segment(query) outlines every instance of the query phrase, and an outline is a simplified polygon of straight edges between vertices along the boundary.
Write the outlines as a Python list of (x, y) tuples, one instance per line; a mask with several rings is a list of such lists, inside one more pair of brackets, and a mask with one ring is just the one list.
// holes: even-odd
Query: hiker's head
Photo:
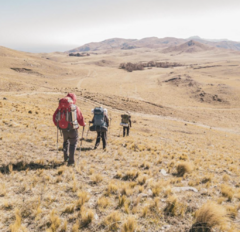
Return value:
[(68, 93), (67, 97), (69, 97), (73, 100), (73, 104), (75, 104), (77, 99), (75, 94), (73, 93)]
[(105, 107), (104, 110), (105, 115), (109, 114), (108, 113), (107, 109)]

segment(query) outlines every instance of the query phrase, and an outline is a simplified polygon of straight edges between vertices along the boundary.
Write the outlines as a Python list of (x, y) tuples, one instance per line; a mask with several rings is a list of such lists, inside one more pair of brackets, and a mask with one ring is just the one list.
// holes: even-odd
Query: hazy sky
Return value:
[(0, 46), (3, 46), (23, 51), (40, 52), (65, 51), (79, 46), (89, 42), (96, 42), (115, 37), (124, 38), (138, 39), (155, 36), (160, 38), (167, 37), (171, 37), (186, 38), (197, 35), (204, 38), (213, 39), (219, 39), (226, 38), (231, 40), (240, 41), (240, 30), (239, 26), (240, 18), (240, 0), (0, 0)]

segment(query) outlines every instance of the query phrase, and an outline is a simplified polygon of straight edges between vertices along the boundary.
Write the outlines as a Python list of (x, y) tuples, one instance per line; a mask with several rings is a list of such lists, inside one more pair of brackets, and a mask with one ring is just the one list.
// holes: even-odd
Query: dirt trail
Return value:
[[(240, 131), (227, 128), (216, 127), (212, 127), (201, 123), (193, 122), (186, 121), (182, 119), (168, 116), (163, 116), (150, 114), (144, 113), (135, 112), (131, 112), (132, 115), (143, 117), (147, 117), (160, 119), (178, 122), (184, 123), (185, 124), (198, 126), (204, 128), (233, 134), (240, 135)], [(0, 96), (2, 95), (6, 96), (9, 94), (12, 96), (20, 96), (31, 95), (40, 94), (57, 95), (64, 94), (60, 92), (40, 92), (32, 91), (30, 92), (26, 92), (21, 94), (17, 94), (13, 92), (0, 92)], [(101, 104), (99, 102), (87, 99), (85, 97), (79, 96), (78, 95), (77, 99), (88, 103), (94, 106)], [(110, 112), (111, 111), (112, 111), (120, 113), (124, 113), (124, 111), (120, 110), (117, 109), (107, 105), (102, 104), (102, 106), (108, 108)]]
[[(94, 70), (91, 71), (89, 68), (87, 76), (83, 78), (78, 82), (77, 87), (77, 88), (81, 89), (81, 85), (84, 80), (91, 78), (94, 78), (99, 74)], [(95, 72), (95, 76), (94, 74)]]

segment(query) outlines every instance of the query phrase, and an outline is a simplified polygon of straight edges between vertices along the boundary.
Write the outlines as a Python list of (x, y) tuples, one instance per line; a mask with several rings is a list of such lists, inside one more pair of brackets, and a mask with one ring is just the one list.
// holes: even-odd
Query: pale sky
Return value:
[(161, 38), (168, 37), (186, 38), (197, 35), (203, 38), (212, 39), (227, 39), (236, 41), (240, 41), (240, 30), (239, 26), (240, 18), (240, 0), (0, 0), (0, 46), (3, 46), (18, 50), (32, 52), (42, 52), (65, 51), (82, 45), (91, 42), (98, 42), (106, 39), (115, 38), (138, 39), (152, 36)]

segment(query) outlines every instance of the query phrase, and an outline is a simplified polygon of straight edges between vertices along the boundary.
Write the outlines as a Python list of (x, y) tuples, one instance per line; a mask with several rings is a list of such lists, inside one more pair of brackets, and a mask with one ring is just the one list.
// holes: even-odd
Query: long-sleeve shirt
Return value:
[(131, 128), (132, 124), (131, 123), (131, 119), (129, 117), (129, 125)]

